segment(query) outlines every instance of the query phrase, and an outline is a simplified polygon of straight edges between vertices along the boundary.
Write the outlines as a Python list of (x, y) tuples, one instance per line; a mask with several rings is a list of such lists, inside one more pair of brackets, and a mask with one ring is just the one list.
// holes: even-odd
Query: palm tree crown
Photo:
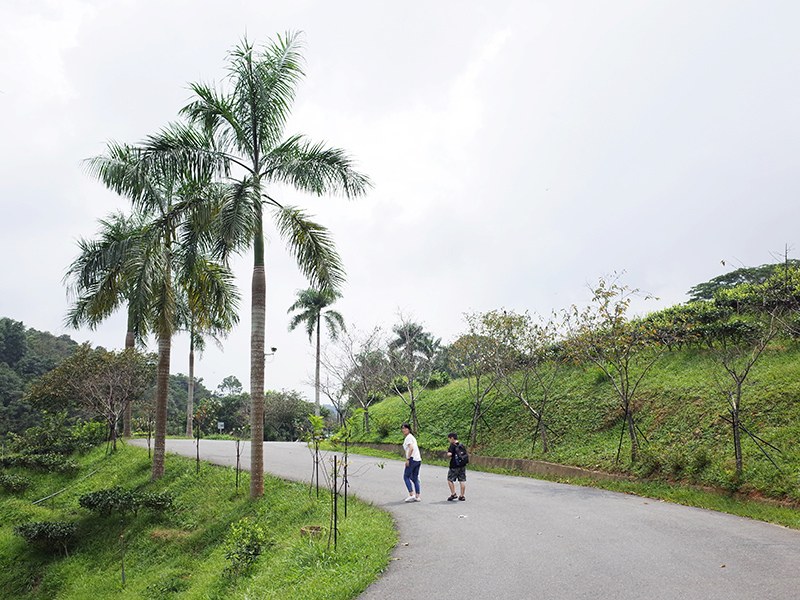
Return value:
[(320, 374), (321, 352), (321, 322), (324, 317), (331, 339), (336, 339), (340, 330), (346, 329), (342, 315), (333, 309), (324, 310), (342, 296), (333, 290), (322, 290), (308, 289), (297, 292), (298, 299), (286, 312), (301, 311), (292, 317), (288, 329), (292, 331), (302, 323), (311, 343), (314, 332), (316, 332), (315, 388), (315, 415), (320, 417)]
[(180, 288), (189, 289), (189, 283), (203, 263), (204, 252), (209, 250), (206, 232), (216, 212), (214, 204), (219, 198), (209, 184), (208, 172), (204, 178), (193, 178), (175, 161), (150, 162), (141, 148), (110, 142), (105, 154), (87, 160), (88, 171), (110, 189), (128, 198), (140, 222), (135, 243), (128, 246), (129, 251), (119, 262), (125, 266), (125, 290), (130, 304), (137, 314), (143, 315), (148, 328), (158, 337), (158, 354), (155, 433), (152, 478), (160, 478), (164, 473), (168, 383), (170, 366), (171, 339), (179, 324)]

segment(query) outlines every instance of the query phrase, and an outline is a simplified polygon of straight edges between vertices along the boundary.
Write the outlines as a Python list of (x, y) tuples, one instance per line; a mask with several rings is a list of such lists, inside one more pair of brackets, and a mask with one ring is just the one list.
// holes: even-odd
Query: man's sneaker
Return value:
[(463, 496), (459, 496), (459, 501), (464, 501), (467, 499)]
[(416, 501), (416, 498), (414, 496), (410, 495), (411, 496), (407, 496), (404, 500), (404, 502), (412, 502)]
[(416, 496), (418, 497), (414, 497), (413, 500), (415, 502), (419, 502), (421, 501), (420, 497)]
[(451, 496), (447, 498), (447, 501), (453, 501), (457, 499), (459, 497), (455, 494), (452, 494)]

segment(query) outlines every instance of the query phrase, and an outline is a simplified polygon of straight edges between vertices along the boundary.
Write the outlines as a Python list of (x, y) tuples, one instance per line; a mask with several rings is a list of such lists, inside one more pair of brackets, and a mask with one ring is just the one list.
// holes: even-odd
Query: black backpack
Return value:
[(469, 456), (466, 449), (464, 445), (457, 441), (455, 445), (454, 460), (456, 466), (461, 467), (467, 465), (469, 462)]

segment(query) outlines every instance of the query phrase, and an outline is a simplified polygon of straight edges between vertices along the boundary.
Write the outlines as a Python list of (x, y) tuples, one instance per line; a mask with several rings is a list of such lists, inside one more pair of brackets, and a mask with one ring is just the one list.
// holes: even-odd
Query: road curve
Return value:
[[(468, 471), (467, 502), (447, 502), (446, 468), (422, 464), (422, 502), (403, 503), (406, 493), (402, 480), (402, 462), (350, 454), (350, 490), (359, 497), (393, 513), (401, 537), (386, 573), (359, 598), (366, 600), (448, 599), (473, 600), (540, 598), (550, 600), (605, 599), (658, 600), (786, 600), (800, 598), (800, 532), (731, 515), (607, 491), (524, 478)], [(297, 443), (264, 443), (264, 470), (283, 479), (310, 481), (313, 460), (307, 446)], [(235, 465), (235, 443), (203, 439), (200, 443), (200, 458), (216, 464)], [(194, 457), (196, 450), (193, 440), (167, 440), (167, 451)], [(242, 452), (242, 468), (249, 469), (249, 443)]]

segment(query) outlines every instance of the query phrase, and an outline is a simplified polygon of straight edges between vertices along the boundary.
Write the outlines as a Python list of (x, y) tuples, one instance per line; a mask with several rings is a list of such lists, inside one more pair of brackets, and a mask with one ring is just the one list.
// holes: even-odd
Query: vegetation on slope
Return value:
[[(147, 450), (124, 446), (110, 456), (100, 447), (79, 458), (80, 470), (64, 474), (28, 472), (18, 468), (4, 470), (4, 476), (19, 475), (30, 481), (25, 491), (0, 491), (0, 587), (5, 597), (23, 600), (45, 599), (206, 598), (354, 598), (385, 568), (396, 538), (389, 515), (369, 506), (353, 502), (345, 519), (339, 518), (338, 547), (328, 546), (328, 536), (302, 537), (300, 528), (315, 524), (329, 531), (330, 503), (312, 497), (307, 486), (267, 477), (264, 496), (255, 502), (247, 500), (247, 474), (236, 490), (234, 470), (203, 465), (197, 474), (194, 461), (168, 454), (166, 476), (152, 484)], [(162, 514), (148, 511), (100, 516), (81, 507), (78, 499), (87, 493), (115, 487), (143, 492), (168, 492), (174, 499), (175, 508)], [(18, 525), (38, 521), (64, 521), (77, 524), (77, 532), (66, 553), (32, 548), (13, 531)], [(259, 533), (263, 548), (252, 567), (230, 572), (234, 556), (244, 557), (250, 549), (240, 531)], [(42, 502), (34, 502), (65, 488), (63, 492)]]
[[(471, 450), (482, 455), (537, 459), (593, 469), (698, 485), (799, 502), (800, 378), (800, 346), (793, 342), (774, 342), (759, 360), (749, 378), (742, 408), (742, 422), (758, 440), (744, 439), (744, 469), (741, 477), (736, 477), (731, 426), (726, 420), (727, 403), (720, 389), (725, 377), (711, 351), (697, 348), (673, 350), (663, 355), (644, 379), (634, 407), (638, 426), (644, 438), (641, 455), (634, 463), (626, 451), (627, 438), (622, 436), (623, 418), (610, 380), (596, 367), (573, 364), (563, 366), (550, 393), (554, 400), (546, 421), (552, 445), (546, 454), (537, 436), (536, 421), (520, 401), (501, 394), (480, 422), (477, 445)], [(417, 409), (420, 426), (417, 436), (422, 446), (432, 450), (445, 450), (447, 433), (454, 429), (464, 437), (470, 426), (473, 406), (466, 379), (459, 379), (438, 390), (427, 390), (419, 397)], [(351, 420), (354, 438), (360, 441), (401, 442), (400, 424), (408, 419), (408, 407), (398, 398), (390, 398), (370, 407), (371, 432), (366, 434), (360, 414)], [(535, 391), (530, 398), (535, 405)]]

